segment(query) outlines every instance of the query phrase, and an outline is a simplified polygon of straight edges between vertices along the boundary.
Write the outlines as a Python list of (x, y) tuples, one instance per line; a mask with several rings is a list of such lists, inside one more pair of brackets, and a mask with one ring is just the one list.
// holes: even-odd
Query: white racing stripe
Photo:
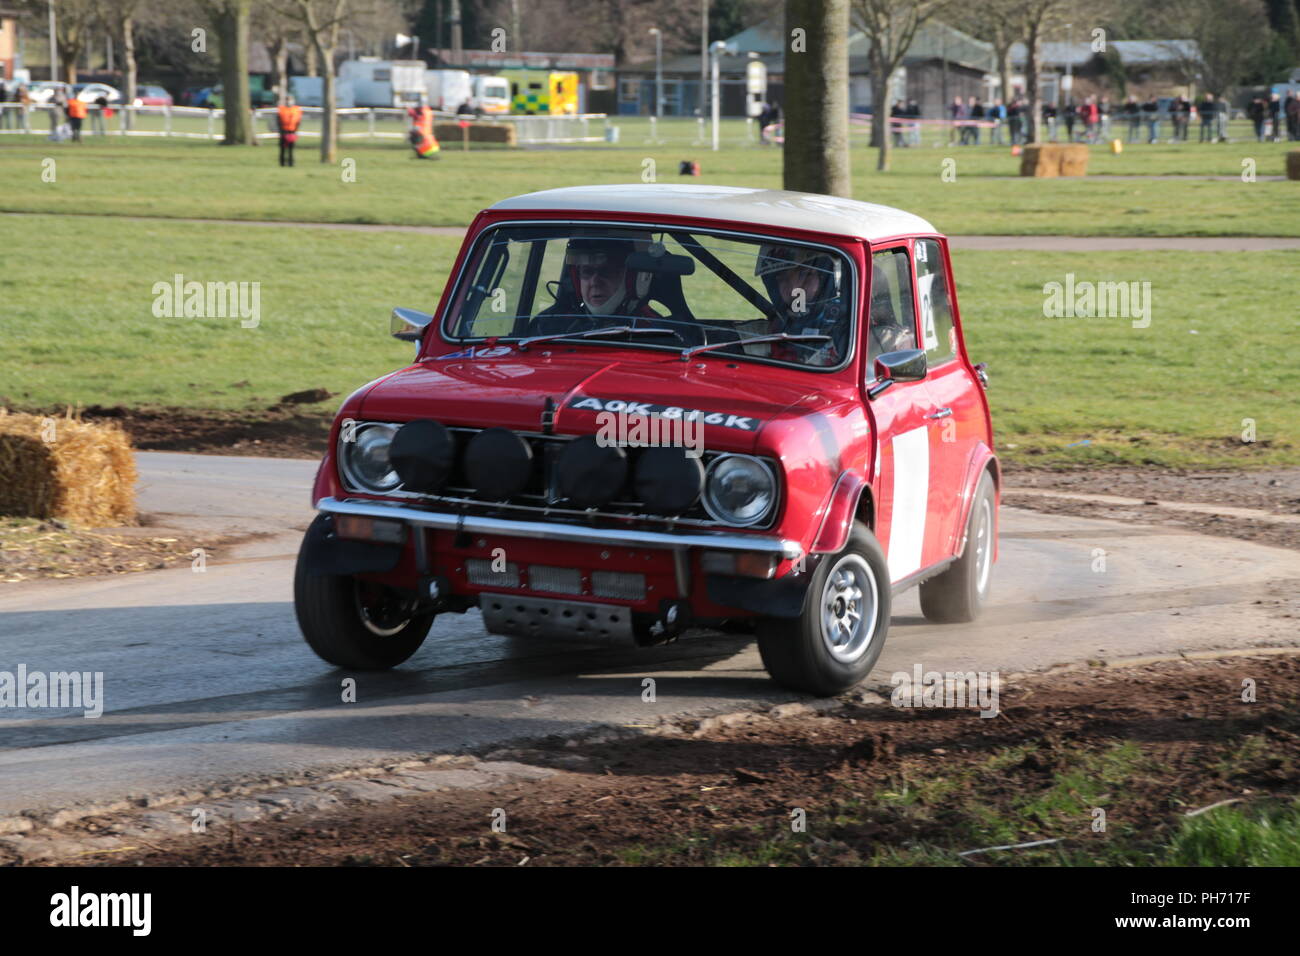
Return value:
[(929, 437), (926, 425), (895, 436), (892, 441), (894, 454), (892, 508), (887, 559), (891, 575), (891, 582), (896, 582), (921, 568), (928, 502), (929, 464)]

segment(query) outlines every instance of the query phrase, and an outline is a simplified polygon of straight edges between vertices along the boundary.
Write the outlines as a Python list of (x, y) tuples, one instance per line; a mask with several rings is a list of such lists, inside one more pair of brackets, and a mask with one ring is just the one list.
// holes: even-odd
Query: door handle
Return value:
[(954, 413), (950, 407), (943, 407), (936, 411), (925, 416), (928, 419), (940, 419), (951, 416)]

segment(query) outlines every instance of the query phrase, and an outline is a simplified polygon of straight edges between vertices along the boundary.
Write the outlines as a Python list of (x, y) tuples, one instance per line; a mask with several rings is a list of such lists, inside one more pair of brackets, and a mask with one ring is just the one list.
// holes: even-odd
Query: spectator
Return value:
[(902, 148), (906, 145), (903, 138), (904, 130), (902, 119), (906, 111), (904, 103), (900, 99), (891, 106), (889, 126), (892, 144), (896, 147)]
[(1246, 110), (1247, 115), (1253, 124), (1257, 141), (1262, 143), (1265, 139), (1265, 124), (1268, 113), (1267, 106), (1261, 97), (1256, 96), (1251, 101)]
[(1276, 142), (1281, 142), (1280, 127), (1279, 121), (1281, 116), (1281, 103), (1279, 95), (1274, 91), (1266, 104), (1269, 114), (1271, 125), (1271, 139)]
[(1132, 143), (1138, 142), (1140, 137), (1141, 109), (1135, 96), (1130, 95), (1123, 107), (1123, 113), (1128, 122), (1128, 131), (1127, 142)]
[(1189, 98), (1181, 95), (1177, 98), (1174, 106), (1176, 121), (1175, 139), (1184, 142), (1188, 141), (1188, 134), (1192, 113), (1192, 104)]
[(919, 103), (915, 100), (910, 100), (908, 106), (907, 115), (915, 121), (909, 124), (909, 133), (908, 137), (910, 145), (916, 147), (921, 147), (921, 125), (919, 121), (922, 115)]
[(8, 129), (10, 126), (10, 112), (7, 106), (9, 96), (6, 84), (2, 78), (0, 78), (0, 129)]
[(280, 137), (279, 163), (281, 167), (294, 167), (294, 162), (293, 152), (302, 118), (302, 108), (296, 105), (296, 100), (292, 95), (285, 99), (285, 104), (277, 107), (277, 115)]
[[(1074, 136), (1073, 131), (1076, 120), (1078, 117), (1078, 109), (1072, 98), (1067, 103), (1063, 111), (1063, 119), (1066, 131), (1066, 142), (1070, 143), (1074, 142)], [(1053, 132), (1054, 134), (1054, 123), (1053, 125)]]
[(1018, 145), (1023, 139), (1022, 127), (1023, 123), (1023, 109), (1019, 97), (1013, 97), (1007, 108), (1007, 117), (1010, 134), (1011, 145)]
[[(1050, 103), (1044, 103), (1041, 112), (1041, 118), (1047, 128), (1050, 141), (1055, 142), (1057, 133), (1057, 120), (1058, 114), (1056, 106)], [(1039, 137), (1041, 140), (1041, 133)]]
[(20, 106), (20, 112), (22, 127), (25, 133), (31, 133), (30, 120), (31, 98), (28, 88), (25, 84), (21, 84), (18, 88), (17, 93), (17, 100)]
[(1293, 141), (1300, 140), (1300, 97), (1293, 91), (1289, 91), (1284, 109), (1289, 139)]
[(1215, 132), (1217, 104), (1213, 93), (1207, 92), (1198, 107), (1201, 123), (1199, 142), (1215, 142)]
[(1159, 104), (1156, 97), (1152, 94), (1141, 108), (1144, 120), (1148, 127), (1148, 144), (1158, 144), (1159, 137), (1160, 117)]
[(976, 97), (971, 97), (969, 102), (970, 116), (972, 120), (970, 141), (976, 146), (980, 146), (981, 130), (979, 123), (983, 122), (986, 114), (986, 110), (982, 103), (978, 101)]
[(108, 107), (108, 102), (106, 97), (102, 92), (94, 101), (94, 109), (91, 113), (91, 129), (93, 134), (106, 135), (105, 118), (105, 112)]
[(82, 125), (87, 113), (87, 104), (75, 95), (68, 98), (66, 105), (66, 113), (72, 132), (72, 142), (82, 143), (81, 135)]
[(457, 107), (457, 115), (475, 115), (475, 111), (469, 98), (468, 98)]
[(996, 98), (989, 110), (989, 118), (995, 123), (990, 132), (990, 145), (1004, 145), (1003, 132), (1008, 111), (1001, 98)]
[(967, 116), (967, 110), (960, 97), (955, 97), (950, 107), (950, 118), (953, 124), (951, 129), (949, 141), (950, 146), (960, 135), (960, 143), (964, 145), (966, 137), (963, 122)]
[(1225, 143), (1229, 141), (1227, 136), (1229, 123), (1231, 118), (1231, 104), (1226, 100), (1219, 100), (1217, 103), (1216, 118), (1216, 129), (1218, 141)]
[(1080, 109), (1079, 114), (1084, 128), (1083, 139), (1089, 143), (1096, 143), (1100, 125), (1100, 114), (1099, 107), (1094, 96), (1089, 95)]
[(1111, 133), (1111, 121), (1113, 110), (1113, 106), (1110, 101), (1108, 96), (1103, 96), (1100, 101), (1099, 106), (1101, 129), (1101, 138), (1109, 141)]

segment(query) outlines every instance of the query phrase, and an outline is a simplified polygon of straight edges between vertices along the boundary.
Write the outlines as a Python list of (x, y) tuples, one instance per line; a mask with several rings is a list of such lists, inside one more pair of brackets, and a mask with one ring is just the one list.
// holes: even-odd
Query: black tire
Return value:
[[(425, 640), (436, 614), (430, 613), (404, 615), (408, 601), (394, 591), (348, 576), (307, 574), (300, 559), (296, 570), (294, 588), (295, 610), (300, 630), (306, 642), (321, 659), (339, 667), (358, 670), (388, 669), (403, 663), (415, 653)], [(374, 608), (375, 618), (367, 616), (366, 607)]]
[(941, 574), (921, 584), (919, 590), (921, 610), (927, 619), (936, 623), (966, 623), (976, 620), (987, 601), (991, 583), (992, 554), (996, 528), (993, 480), (986, 470), (977, 486), (966, 528), (962, 556)]
[[(836, 555), (824, 557), (812, 576), (799, 619), (764, 618), (757, 626), (759, 650), (765, 667), (772, 679), (788, 688), (820, 696), (831, 696), (853, 687), (869, 674), (882, 650), (889, 629), (891, 604), (890, 577), (883, 552), (870, 530), (860, 522), (855, 522), (847, 546)], [(831, 649), (834, 636), (823, 623), (823, 609), (840, 608), (840, 615), (832, 614), (832, 620), (843, 621), (850, 607), (845, 595), (857, 589), (861, 631), (853, 629), (839, 653)], [(873, 599), (868, 619), (862, 616), (865, 600)], [(849, 589), (838, 586), (845, 583), (848, 574)]]

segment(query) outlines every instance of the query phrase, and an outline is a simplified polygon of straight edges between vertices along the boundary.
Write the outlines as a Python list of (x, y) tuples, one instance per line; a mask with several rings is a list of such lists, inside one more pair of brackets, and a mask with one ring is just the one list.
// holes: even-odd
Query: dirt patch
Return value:
[[(1177, 526), (1196, 532), (1300, 550), (1300, 524), (1271, 522), (1232, 515), (1171, 511), (1158, 507), (1160, 501), (1203, 504), (1254, 509), (1278, 515), (1300, 515), (1300, 469), (1194, 472), (1110, 468), (1068, 471), (1056, 471), (1007, 468), (1004, 485), (1013, 490), (1003, 496), (1004, 504), (1049, 513)], [(1076, 494), (1112, 495), (1140, 499), (1144, 504), (1130, 506), (1037, 495), (1016, 495), (1014, 488), (1030, 488)]]
[(219, 560), (235, 545), (253, 536), (247, 535), (196, 534), (155, 527), (88, 529), (73, 527), (61, 521), (18, 518), (0, 518), (0, 586), (45, 578), (64, 578), (159, 569), (189, 565), (200, 559), (206, 563)]
[[(550, 739), (488, 756), (563, 769), (548, 780), (403, 797), (388, 804), (240, 825), (110, 854), (104, 865), (551, 865), (850, 864), (998, 865), (1166, 862), (1188, 811), (1230, 799), (1249, 809), (1288, 805), (1300, 791), (1300, 657), (1233, 658), (1033, 675), (1005, 675), (998, 716), (986, 719), (966, 709), (901, 709), (872, 694), (821, 713), (805, 704), (645, 728), (610, 729), (583, 740)], [(961, 855), (967, 850), (1039, 840), (1059, 841), (1042, 847)], [(113, 819), (89, 817), (76, 825), (88, 833), (113, 832)], [(1243, 687), (1254, 689), (1255, 702), (1243, 702)]]
[(334, 410), (303, 409), (293, 402), (262, 410), (221, 411), (171, 408), (138, 408), (91, 406), (82, 411), (82, 418), (88, 421), (109, 420), (118, 422), (129, 435), (135, 448), (142, 450), (286, 458), (319, 458), (324, 454)]

